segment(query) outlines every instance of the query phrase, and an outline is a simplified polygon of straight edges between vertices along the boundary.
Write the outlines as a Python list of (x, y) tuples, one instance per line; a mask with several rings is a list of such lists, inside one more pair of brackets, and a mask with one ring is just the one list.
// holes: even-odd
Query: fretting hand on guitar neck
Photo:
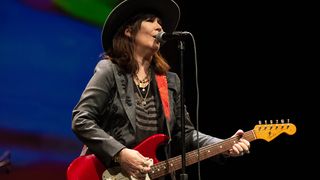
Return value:
[[(146, 175), (146, 179), (155, 179), (163, 176), (181, 168), (181, 156), (174, 157), (164, 161), (159, 161), (156, 156), (156, 149), (162, 144), (167, 142), (168, 138), (165, 134), (157, 134), (148, 138), (135, 147), (134, 151), (140, 152), (143, 156), (151, 158), (147, 161), (154, 163), (150, 167), (150, 171)], [(126, 174), (121, 168), (121, 167), (105, 168), (93, 154), (89, 155), (80, 156), (71, 163), (68, 169), (68, 172), (73, 172), (84, 173), (82, 174), (68, 174), (68, 180), (71, 180), (73, 176), (81, 177), (85, 176), (92, 180), (127, 179), (134, 179)], [(264, 140), (268, 142), (271, 141), (281, 134), (284, 133), (291, 135), (295, 134), (296, 130), (296, 126), (291, 123), (280, 123), (276, 122), (275, 124), (260, 124), (255, 126), (254, 129), (245, 132), (242, 136), (250, 142), (259, 139)], [(231, 149), (235, 143), (239, 142), (239, 137), (234, 136), (218, 143), (205, 146), (199, 149), (199, 157), (198, 154), (198, 150), (189, 151), (186, 155), (186, 162), (188, 166), (195, 163), (225, 152)], [(81, 171), (76, 171), (76, 169), (81, 169)]]

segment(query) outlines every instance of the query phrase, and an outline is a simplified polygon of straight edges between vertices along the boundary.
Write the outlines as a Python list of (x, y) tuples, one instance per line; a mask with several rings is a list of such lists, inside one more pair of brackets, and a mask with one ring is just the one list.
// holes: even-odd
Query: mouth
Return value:
[(161, 43), (161, 40), (160, 42), (156, 35), (155, 35), (153, 36), (152, 36), (157, 43)]

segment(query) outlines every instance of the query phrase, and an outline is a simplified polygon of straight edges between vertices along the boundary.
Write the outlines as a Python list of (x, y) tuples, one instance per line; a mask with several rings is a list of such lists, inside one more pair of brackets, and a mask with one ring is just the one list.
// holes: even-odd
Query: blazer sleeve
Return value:
[[(72, 112), (72, 129), (75, 134), (89, 149), (93, 153), (106, 164), (108, 164), (116, 153), (124, 147), (124, 146), (101, 128), (103, 113), (108, 113), (104, 111), (108, 102), (112, 99), (114, 95), (113, 88), (115, 86), (115, 82), (113, 73), (112, 62), (108, 60), (100, 60), (96, 66), (93, 75), (89, 81), (82, 94), (79, 101), (74, 108)], [(104, 121), (108, 121), (108, 119), (103, 119)]]

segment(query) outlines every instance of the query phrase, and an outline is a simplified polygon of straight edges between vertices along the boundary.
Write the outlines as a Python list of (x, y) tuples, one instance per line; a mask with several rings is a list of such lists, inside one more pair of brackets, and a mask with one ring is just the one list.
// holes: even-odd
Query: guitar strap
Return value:
[(165, 75), (161, 75), (157, 74), (155, 76), (161, 100), (161, 105), (162, 103), (163, 110), (165, 117), (166, 120), (165, 120), (167, 128), (168, 136), (169, 134), (169, 138), (168, 145), (171, 141), (171, 134), (170, 127), (169, 123), (171, 119), (170, 112), (170, 104), (169, 100), (168, 85), (167, 78)]
[(167, 79), (165, 75), (162, 75), (156, 74), (156, 80), (158, 87), (162, 104), (165, 117), (167, 121), (170, 121), (170, 105), (169, 101), (168, 86)]
[[(168, 155), (171, 154), (171, 148), (170, 143), (171, 139), (171, 135), (170, 131), (169, 124), (168, 124), (171, 119), (170, 116), (170, 107), (169, 98), (168, 87), (167, 78), (165, 75), (161, 75), (157, 74), (155, 75), (158, 88), (160, 95), (161, 100), (164, 113), (166, 121), (167, 128), (169, 136), (168, 147), (169, 148), (165, 150), (166, 156), (167, 158), (171, 157)], [(172, 180), (176, 180), (175, 175), (175, 171), (174, 171), (170, 173), (170, 175)]]

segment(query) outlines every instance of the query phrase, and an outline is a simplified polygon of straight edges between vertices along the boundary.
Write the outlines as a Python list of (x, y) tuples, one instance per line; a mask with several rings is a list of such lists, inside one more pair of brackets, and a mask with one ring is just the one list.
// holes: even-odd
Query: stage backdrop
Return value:
[(2, 168), (0, 174), (0, 179), (57, 179), (63, 179), (68, 164), (79, 155), (82, 145), (75, 137), (71, 130), (71, 112), (92, 73), (101, 52), (100, 31), (104, 20), (112, 8), (119, 1), (115, 0), (104, 1), (100, 0), (3, 0), (0, 4), (0, 80), (1, 84), (0, 93), (0, 155), (10, 155), (11, 163), (11, 171), (7, 175)]

